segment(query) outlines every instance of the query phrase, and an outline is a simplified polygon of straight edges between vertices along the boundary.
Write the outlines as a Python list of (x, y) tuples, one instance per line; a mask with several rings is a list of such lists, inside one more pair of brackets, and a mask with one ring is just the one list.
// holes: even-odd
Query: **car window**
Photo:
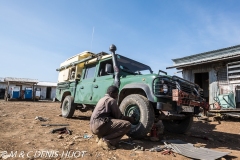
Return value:
[(86, 69), (85, 76), (84, 74), (84, 79), (94, 78), (95, 71), (96, 69), (96, 65), (92, 66), (88, 66)]
[[(105, 72), (105, 67), (107, 64), (111, 64), (109, 65), (113, 66), (112, 60), (106, 60), (108, 61), (101, 62), (100, 65), (99, 69), (98, 74), (99, 77), (104, 76), (110, 75)], [(113, 72), (113, 68), (112, 66), (112, 70)]]
[(152, 73), (152, 71), (150, 67), (146, 65), (139, 62), (135, 61), (123, 56), (118, 55), (118, 60), (117, 58), (118, 64), (120, 69), (123, 70), (127, 71), (128, 73), (137, 74), (141, 74), (143, 73), (148, 74)]

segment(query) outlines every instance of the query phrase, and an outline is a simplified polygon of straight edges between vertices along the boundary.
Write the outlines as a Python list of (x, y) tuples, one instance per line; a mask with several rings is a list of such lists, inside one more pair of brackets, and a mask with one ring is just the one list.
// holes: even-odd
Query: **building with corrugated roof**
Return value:
[(240, 44), (235, 46), (229, 47), (202, 53), (192, 55), (180, 58), (172, 59), (173, 63), (173, 66), (167, 67), (167, 69), (174, 68), (182, 70), (182, 74), (183, 78), (190, 81), (198, 84), (204, 90), (203, 94), (209, 103), (209, 104), (213, 104), (215, 102), (214, 98), (220, 94), (225, 94), (230, 92), (234, 92), (237, 105), (239, 108), (240, 98)]
[[(27, 90), (31, 90), (32, 93), (30, 93), (29, 98), (32, 99), (37, 96), (37, 98), (44, 99), (54, 99), (56, 95), (56, 91), (57, 83), (51, 82), (44, 82), (42, 81), (40, 82), (36, 79), (22, 78), (10, 77), (6, 77), (4, 78), (0, 78), (0, 98), (4, 98), (4, 95), (7, 95), (8, 98), (13, 98), (13, 90), (19, 91), (19, 94), (18, 94), (14, 96), (20, 99), (24, 99), (27, 98), (26, 94)], [(7, 92), (4, 91), (8, 90), (7, 91)]]

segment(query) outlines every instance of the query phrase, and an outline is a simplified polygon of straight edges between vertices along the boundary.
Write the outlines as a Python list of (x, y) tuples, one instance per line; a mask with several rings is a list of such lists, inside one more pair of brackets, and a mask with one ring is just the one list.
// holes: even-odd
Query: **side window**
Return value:
[[(110, 75), (105, 72), (105, 68), (106, 64), (111, 64), (113, 66), (112, 60), (106, 60), (108, 61), (101, 62), (100, 65), (98, 75), (99, 77), (104, 76)], [(113, 72), (113, 67), (112, 70)]]
[(75, 71), (76, 73), (76, 68), (74, 67), (70, 69), (69, 76), (70, 78), (68, 79), (74, 80), (75, 78), (75, 73), (76, 75)]
[(85, 76), (84, 74), (84, 79), (94, 78), (95, 71), (96, 69), (96, 65), (92, 66), (88, 66), (86, 69)]

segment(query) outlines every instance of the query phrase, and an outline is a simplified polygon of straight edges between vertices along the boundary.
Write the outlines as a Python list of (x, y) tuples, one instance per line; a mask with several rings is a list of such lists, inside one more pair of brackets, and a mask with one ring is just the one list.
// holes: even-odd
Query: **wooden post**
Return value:
[(33, 99), (35, 103), (35, 94), (34, 83), (33, 84)]
[(7, 87), (5, 93), (5, 101), (8, 101), (8, 96), (9, 86), (9, 82), (8, 80)]

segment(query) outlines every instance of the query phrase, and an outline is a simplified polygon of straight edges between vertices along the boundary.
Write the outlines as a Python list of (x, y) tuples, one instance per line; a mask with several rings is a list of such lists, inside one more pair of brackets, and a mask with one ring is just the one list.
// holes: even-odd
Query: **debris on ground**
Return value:
[(65, 127), (62, 128), (53, 129), (51, 132), (52, 133), (56, 133), (63, 134), (67, 134), (71, 135), (72, 133), (73, 132)]
[(163, 150), (165, 148), (158, 146), (153, 146), (153, 148), (147, 149), (144, 150), (146, 151), (155, 152), (159, 152)]
[(160, 153), (163, 155), (171, 155), (172, 154), (175, 158), (176, 156), (172, 150), (171, 148), (167, 148), (165, 149)]
[(57, 138), (59, 139), (63, 139), (63, 136), (62, 135), (58, 135)]
[(179, 140), (163, 140), (164, 143), (167, 148), (171, 149), (171, 151), (182, 155), (188, 157), (195, 159), (205, 159), (212, 160), (220, 158), (230, 153), (231, 152), (225, 152), (217, 151), (201, 147), (200, 148), (194, 147), (194, 145), (190, 143), (187, 143), (183, 141)]
[(145, 151), (156, 152), (161, 152), (162, 155), (169, 155), (172, 154), (175, 158), (176, 156), (170, 147), (166, 146), (161, 146), (163, 147), (159, 146), (153, 146), (153, 148), (147, 149), (145, 149)]
[(44, 122), (48, 120), (47, 118), (44, 118), (40, 116), (36, 116), (35, 119), (35, 120), (44, 121)]
[(137, 147), (134, 147), (133, 151), (137, 151), (138, 150), (144, 151), (144, 147), (138, 145)]
[(85, 139), (89, 139), (93, 137), (93, 135), (89, 135), (85, 133), (83, 137)]

